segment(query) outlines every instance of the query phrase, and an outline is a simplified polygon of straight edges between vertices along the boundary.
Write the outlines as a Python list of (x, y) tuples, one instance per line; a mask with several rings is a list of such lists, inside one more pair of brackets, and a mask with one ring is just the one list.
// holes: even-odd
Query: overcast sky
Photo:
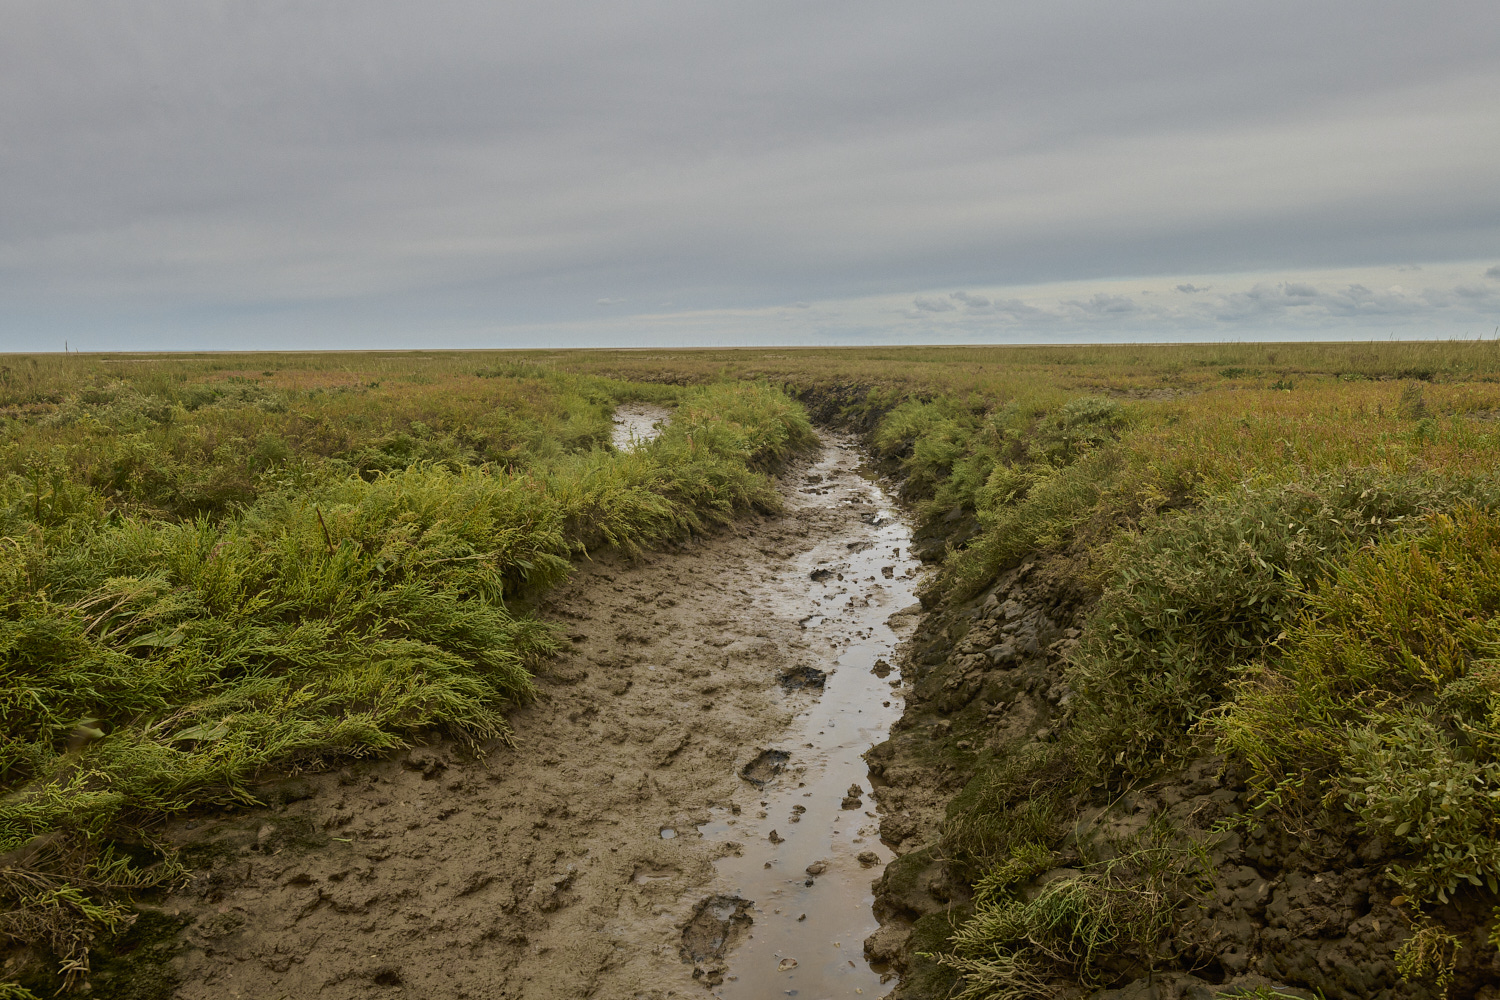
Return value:
[(904, 2), (824, 0), (721, 2), (281, 0), (0, 0), (0, 349), (396, 347), (1491, 336), (1500, 319), (1500, 5), (1491, 0), (1260, 2)]

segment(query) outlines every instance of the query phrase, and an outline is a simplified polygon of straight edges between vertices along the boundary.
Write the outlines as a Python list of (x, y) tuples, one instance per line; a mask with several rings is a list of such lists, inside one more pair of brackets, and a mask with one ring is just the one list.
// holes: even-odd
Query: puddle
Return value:
[(782, 737), (768, 749), (746, 748), (741, 775), (747, 782), (735, 808), (717, 807), (698, 831), (710, 842), (737, 842), (744, 851), (718, 860), (713, 899), (747, 901), (750, 923), (727, 953), (723, 979), (711, 992), (723, 1000), (752, 1000), (791, 995), (813, 1000), (877, 998), (890, 988), (890, 978), (864, 960), (863, 940), (876, 929), (871, 885), (894, 855), (878, 840), (878, 824), (863, 752), (884, 739), (903, 709), (899, 673), (889, 666), (896, 645), (915, 624), (915, 615), (893, 616), (915, 604), (920, 564), (910, 553), (910, 533), (889, 496), (860, 474), (858, 453), (845, 442), (830, 442), (822, 461), (809, 470), (799, 488), (832, 508), (859, 501), (876, 504), (879, 514), (860, 518), (851, 510), (846, 534), (807, 552), (785, 567), (780, 585), (805, 597), (778, 612), (802, 623), (815, 653), (787, 666), (780, 678), (786, 698), (805, 707)]
[(663, 427), (670, 422), (671, 411), (665, 407), (644, 403), (631, 403), (618, 406), (613, 415), (612, 444), (617, 450), (628, 451), (659, 436)]

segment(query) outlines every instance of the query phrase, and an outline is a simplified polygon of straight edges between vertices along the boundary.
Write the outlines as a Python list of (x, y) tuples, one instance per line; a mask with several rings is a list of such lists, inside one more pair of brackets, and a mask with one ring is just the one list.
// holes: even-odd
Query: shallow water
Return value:
[(670, 422), (671, 411), (664, 407), (646, 403), (629, 403), (616, 408), (613, 417), (612, 443), (617, 450), (625, 451), (630, 450), (659, 436), (663, 427)]
[[(812, 642), (813, 655), (790, 667), (809, 667), (827, 673), (823, 693), (804, 687), (786, 695), (808, 705), (772, 749), (787, 751), (790, 759), (737, 816), (722, 808), (699, 830), (707, 839), (742, 844), (742, 854), (719, 860), (714, 890), (753, 901), (753, 926), (729, 956), (727, 978), (713, 993), (724, 1000), (795, 996), (813, 1000), (880, 996), (889, 986), (889, 976), (865, 962), (862, 940), (876, 929), (871, 886), (893, 854), (878, 840), (878, 822), (863, 752), (884, 739), (904, 707), (893, 650), (917, 623), (914, 615), (891, 616), (915, 604), (920, 562), (910, 554), (910, 531), (881, 487), (861, 475), (859, 455), (848, 442), (830, 442), (822, 460), (807, 472), (801, 488), (835, 509), (856, 500), (878, 503), (878, 517), (850, 510), (848, 535), (805, 552), (790, 565), (775, 591), (803, 591), (797, 604), (776, 610), (801, 622)], [(878, 659), (892, 664), (886, 677), (872, 672)], [(847, 793), (859, 791), (857, 807)]]

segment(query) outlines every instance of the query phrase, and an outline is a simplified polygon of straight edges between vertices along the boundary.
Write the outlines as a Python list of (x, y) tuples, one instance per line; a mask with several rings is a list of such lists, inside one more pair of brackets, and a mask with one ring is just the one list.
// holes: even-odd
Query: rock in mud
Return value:
[(886, 924), (865, 939), (863, 947), (866, 956), (871, 962), (905, 965), (905, 953), (912, 934), (910, 925), (903, 922), (893, 922)]
[(890, 675), (892, 669), (890, 664), (885, 659), (877, 659), (872, 668), (872, 673), (876, 676), (883, 679)]
[(856, 858), (862, 867), (868, 868), (879, 864), (880, 858), (874, 851), (866, 850), (858, 854)]
[(822, 860), (818, 860), (807, 866), (805, 870), (807, 874), (815, 876), (820, 875), (827, 871), (828, 867), (827, 861)]
[(814, 689), (820, 691), (824, 689), (827, 675), (825, 671), (807, 665), (798, 665), (780, 675), (778, 682), (783, 689), (789, 692), (806, 689)]
[[(773, 844), (778, 844), (783, 842), (784, 840), (774, 828), (768, 835), (768, 840)], [(769, 861), (766, 866), (769, 867)]]
[(1016, 644), (1013, 639), (1008, 638), (1002, 642), (986, 650), (985, 654), (993, 665), (998, 667), (1012, 665), (1016, 662), (1018, 652)]
[(844, 797), (841, 803), (841, 809), (846, 810), (851, 810), (861, 808), (863, 804), (862, 799), (863, 790), (856, 784), (851, 784)]
[(761, 751), (758, 756), (745, 766), (740, 772), (741, 777), (755, 785), (763, 788), (781, 772), (790, 757), (788, 752), (779, 750), (767, 749)]
[(788, 971), (797, 967), (799, 963), (795, 958), (784, 958), (778, 963), (777, 972), (783, 972)]
[(718, 985), (723, 981), (725, 969), (724, 958), (739, 937), (754, 921), (750, 913), (754, 903), (736, 896), (715, 895), (704, 898), (697, 906), (692, 916), (682, 930), (680, 951), (683, 961), (694, 965), (694, 978), (703, 980), (710, 985)]

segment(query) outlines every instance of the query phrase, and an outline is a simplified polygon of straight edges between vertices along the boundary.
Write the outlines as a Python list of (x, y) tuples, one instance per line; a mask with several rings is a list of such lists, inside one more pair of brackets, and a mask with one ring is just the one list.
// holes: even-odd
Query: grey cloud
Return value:
[(1495, 265), (1485, 270), (1485, 277), (1493, 279), (1500, 280), (1500, 265)]
[(959, 342), (966, 336), (1041, 341), (1157, 339), (1213, 340), (1267, 337), (1281, 339), (1365, 337), (1399, 330), (1418, 337), (1465, 335), (1489, 328), (1500, 316), (1500, 288), (1485, 288), (1481, 296), (1473, 286), (1375, 289), (1360, 282), (1318, 289), (1316, 297), (1288, 295), (1286, 286), (1299, 282), (1255, 281), (1214, 294), (1182, 298), (1138, 300), (1110, 293), (1061, 300), (1051, 304), (1010, 299), (995, 300), (992, 309), (981, 315), (960, 310), (938, 317), (926, 313), (921, 329), (942, 331), (933, 335)]
[(912, 300), (917, 310), (932, 313), (940, 313), (953, 311), (957, 308), (953, 303), (947, 300), (928, 296), (919, 296)]
[(1012, 321), (1017, 323), (1036, 319), (1046, 316), (1045, 311), (1037, 307), (1030, 305), (1019, 299), (1010, 298), (994, 302), (992, 308), (995, 313), (1000, 314)]
[(1210, 286), (1199, 287), (1189, 283), (1175, 285), (1176, 291), (1186, 294), (1194, 294), (1210, 290)]
[[(1375, 19), (1357, 0), (1202, 7), (1150, 0), (1137, 4), (983, 5), (962, 2), (709, 5), (672, 0), (641, 3), (339, 0), (313, 5), (241, 5), (155, 0), (115, 6), (61, 0), (9, 8), (0, 53), (0, 347), (23, 348), (55, 333), (89, 336), (99, 346), (258, 346), (379, 343), (494, 342), (497, 330), (596, 316), (599, 304), (674, 302), (679, 309), (746, 308), (871, 294), (1126, 275), (1186, 274), (1488, 256), (1500, 237), (1500, 200), (1488, 151), (1471, 138), (1500, 129), (1494, 52), (1500, 32), (1489, 3), (1467, 0), (1386, 9)], [(1260, 293), (1225, 304), (1226, 314), (1267, 315), (1288, 303)], [(948, 297), (982, 322), (1009, 323), (1009, 307)], [(1071, 312), (1119, 317), (1129, 311), (1084, 299)]]
[(1078, 308), (1087, 313), (1111, 315), (1133, 312), (1139, 308), (1135, 302), (1127, 296), (1123, 296), (1104, 293), (1099, 293), (1084, 301), (1074, 303)]

